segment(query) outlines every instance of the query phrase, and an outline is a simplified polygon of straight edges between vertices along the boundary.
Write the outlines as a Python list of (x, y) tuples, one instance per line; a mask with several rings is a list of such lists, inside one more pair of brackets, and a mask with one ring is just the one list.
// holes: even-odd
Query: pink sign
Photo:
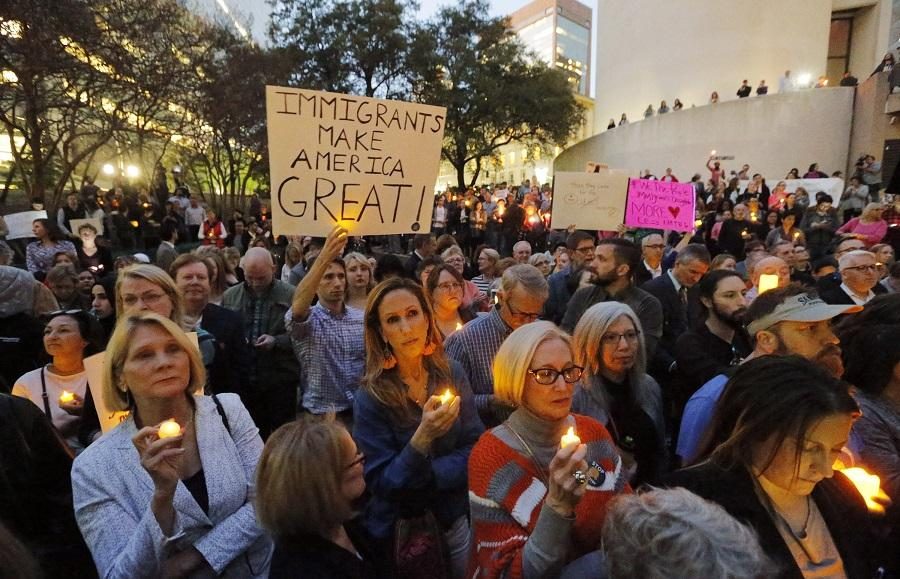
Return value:
[(626, 226), (672, 230), (685, 232), (694, 230), (695, 191), (692, 183), (677, 183), (643, 179), (629, 179), (625, 218)]

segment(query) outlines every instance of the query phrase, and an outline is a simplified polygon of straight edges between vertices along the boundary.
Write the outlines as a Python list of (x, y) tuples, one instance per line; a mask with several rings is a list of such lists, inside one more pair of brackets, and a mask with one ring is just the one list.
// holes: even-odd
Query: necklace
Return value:
[(775, 504), (773, 500), (759, 482), (754, 479), (758, 496), (762, 499), (763, 505), (776, 524), (776, 527), (780, 523), (787, 531), (791, 539), (799, 546), (810, 562), (816, 565), (821, 564), (824, 558), (822, 554), (818, 554), (813, 552), (814, 545), (808, 543), (809, 536), (808, 531), (813, 506), (811, 496), (807, 494), (806, 499), (807, 512), (803, 527), (797, 533)]
[(545, 470), (543, 466), (538, 460), (536, 456), (530, 447), (519, 433), (510, 426), (508, 422), (504, 422), (503, 425), (509, 432), (513, 434), (526, 452), (534, 465), (537, 469), (542, 481), (546, 487), (549, 487), (548, 479), (549, 479), (548, 469)]

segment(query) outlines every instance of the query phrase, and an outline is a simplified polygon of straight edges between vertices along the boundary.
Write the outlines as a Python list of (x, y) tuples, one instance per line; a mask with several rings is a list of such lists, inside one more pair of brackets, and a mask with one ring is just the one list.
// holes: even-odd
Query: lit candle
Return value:
[(795, 231), (793, 234), (793, 238), (795, 242), (798, 238), (800, 233), (799, 231)]
[(74, 393), (64, 390), (59, 397), (59, 403), (70, 403), (74, 401), (75, 397)]
[(562, 436), (560, 446), (564, 448), (572, 444), (579, 445), (581, 442), (580, 438), (576, 435), (574, 431), (574, 427), (569, 427), (568, 431)]
[(870, 512), (877, 513), (883, 513), (885, 509), (883, 505), (875, 499), (883, 501), (889, 500), (887, 496), (880, 487), (880, 478), (876, 475), (868, 473), (865, 469), (858, 467), (851, 467), (840, 471), (851, 480), (863, 498)]
[(765, 292), (779, 287), (779, 276), (776, 274), (762, 274), (759, 281), (758, 288), (758, 296)]
[(461, 322), (457, 322), (455, 329), (455, 331), (460, 331), (458, 330), (462, 329), (463, 325)]
[(701, 219), (696, 219), (694, 223), (696, 228), (698, 228), (702, 226), (703, 224), (703, 220)]
[(540, 220), (538, 216), (534, 215), (533, 215), (529, 217), (529, 222), (533, 224), (537, 224)]
[(135, 220), (131, 220), (133, 221), (130, 221), (130, 225), (134, 228), (138, 228), (139, 226), (139, 222)]
[(442, 405), (447, 404), (453, 400), (454, 396), (450, 389), (446, 389), (444, 393), (439, 396), (440, 402), (441, 400)]
[(161, 439), (179, 436), (181, 433), (181, 426), (172, 418), (161, 423), (158, 428), (158, 437)]
[(758, 213), (756, 212), (751, 212), (751, 221), (755, 221), (754, 222), (758, 220)]

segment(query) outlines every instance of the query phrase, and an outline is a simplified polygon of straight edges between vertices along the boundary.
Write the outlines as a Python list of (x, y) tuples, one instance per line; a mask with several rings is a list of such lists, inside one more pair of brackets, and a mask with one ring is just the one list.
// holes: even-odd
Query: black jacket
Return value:
[(336, 544), (317, 535), (304, 535), (291, 539), (277, 541), (273, 556), (269, 575), (270, 579), (378, 579), (387, 577), (383, 562), (378, 560), (369, 540), (361, 526), (353, 521), (344, 525), (347, 532), (362, 559)]
[(244, 325), (241, 314), (213, 304), (207, 304), (202, 313), (201, 327), (215, 337), (215, 354), (210, 368), (209, 385), (216, 394), (231, 392), (245, 395), (249, 386), (249, 376), (252, 360), (252, 354), (245, 338)]
[[(819, 286), (819, 297), (828, 304), (837, 305), (852, 305), (856, 303), (851, 298), (840, 286), (840, 281), (835, 284), (824, 284)], [(876, 283), (872, 290), (876, 296), (887, 292), (887, 290), (881, 283)]]
[[(802, 579), (801, 572), (766, 508), (758, 500), (750, 474), (742, 467), (727, 469), (706, 462), (672, 473), (667, 480), (666, 487), (682, 487), (721, 506), (731, 515), (755, 529), (762, 549), (779, 568), (778, 574), (769, 577), (784, 579)], [(889, 553), (889, 549), (879, 549), (869, 521), (869, 516), (864, 502), (849, 479), (837, 471), (832, 479), (825, 479), (816, 485), (812, 497), (821, 513), (844, 563), (845, 570), (849, 579), (871, 579), (878, 566), (876, 556), (880, 553)]]
[(666, 273), (649, 281), (640, 288), (657, 298), (662, 307), (663, 317), (663, 328), (661, 340), (657, 349), (655, 359), (650, 362), (661, 372), (666, 371), (675, 360), (675, 344), (678, 338), (688, 330), (687, 306), (682, 301), (669, 274)]

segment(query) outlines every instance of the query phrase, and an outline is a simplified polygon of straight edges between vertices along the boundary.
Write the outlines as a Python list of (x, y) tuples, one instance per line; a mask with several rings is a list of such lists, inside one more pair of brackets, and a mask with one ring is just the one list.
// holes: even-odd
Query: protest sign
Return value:
[(639, 227), (687, 232), (694, 230), (694, 219), (695, 191), (692, 183), (680, 183), (643, 179), (630, 179), (628, 187), (628, 199), (625, 217), (625, 224), (631, 227)]
[[(102, 390), (104, 370), (106, 362), (106, 352), (101, 352), (84, 359), (85, 372), (100, 424), (101, 430), (104, 434), (111, 430), (128, 418), (129, 412), (112, 410), (104, 399)], [(198, 336), (196, 332), (188, 332), (186, 334), (194, 346), (199, 350)], [(196, 393), (196, 395), (203, 395), (202, 389)]]
[(12, 239), (33, 238), (32, 227), (34, 220), (43, 218), (47, 219), (47, 214), (45, 210), (39, 211), (31, 211), (9, 214), (3, 217), (9, 230), (6, 239)]
[(83, 225), (92, 225), (97, 231), (97, 235), (104, 235), (103, 220), (99, 218), (88, 218), (86, 219), (70, 219), (70, 230), (73, 234), (78, 235), (79, 228)]
[(564, 229), (573, 224), (580, 229), (594, 229), (614, 231), (623, 223), (628, 177), (624, 172), (601, 169), (596, 172), (556, 172), (554, 176), (554, 188), (551, 223), (551, 228)]
[(352, 235), (418, 233), (430, 232), (436, 180), (438, 176), (446, 114), (446, 108), (341, 94), (272, 86), (266, 86), (266, 101), (274, 234), (325, 236), (338, 222), (349, 230)]

